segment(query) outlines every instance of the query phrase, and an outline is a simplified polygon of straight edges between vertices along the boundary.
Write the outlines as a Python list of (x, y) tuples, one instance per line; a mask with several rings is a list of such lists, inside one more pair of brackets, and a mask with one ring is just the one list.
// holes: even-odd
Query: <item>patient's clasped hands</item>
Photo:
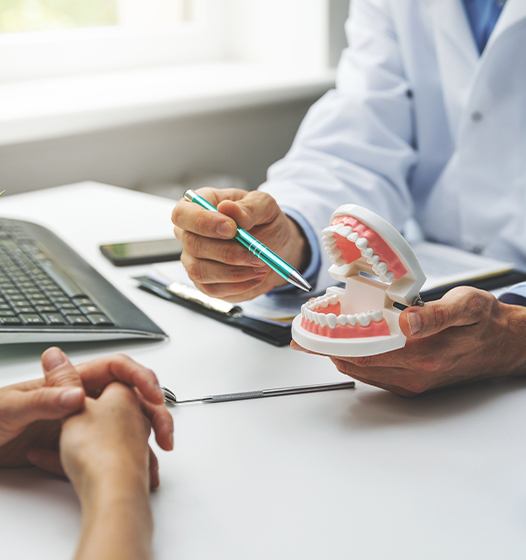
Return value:
[[(113, 356), (74, 366), (59, 348), (51, 348), (42, 355), (43, 378), (17, 384), (0, 389), (0, 467), (35, 466), (56, 474), (68, 475), (74, 484), (79, 470), (72, 467), (86, 463), (82, 457), (93, 452), (92, 463), (101, 465), (109, 453), (125, 455), (148, 439), (141, 436), (143, 431), (149, 435), (151, 425), (154, 430), (157, 442), (162, 449), (169, 450), (173, 448), (173, 420), (163, 403), (163, 395), (154, 373), (125, 356)], [(159, 484), (156, 455), (145, 444), (152, 488)], [(138, 413), (145, 425), (137, 432), (131, 419)], [(99, 415), (107, 421), (95, 422), (94, 418)], [(70, 432), (76, 432), (75, 438), (71, 438)], [(83, 425), (86, 431), (82, 438)], [(115, 410), (120, 410), (121, 414), (115, 414)]]

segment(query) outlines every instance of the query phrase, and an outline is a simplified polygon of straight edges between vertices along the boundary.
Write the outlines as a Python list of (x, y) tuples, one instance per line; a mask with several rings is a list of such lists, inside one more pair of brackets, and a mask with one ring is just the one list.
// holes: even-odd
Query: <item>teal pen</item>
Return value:
[[(234, 239), (242, 245), (284, 279), (291, 284), (307, 292), (312, 290), (311, 286), (301, 275), (298, 271), (248, 232), (244, 228), (237, 227), (237, 233)], [(184, 194), (184, 199), (197, 204), (203, 208), (210, 211), (217, 212), (217, 208), (192, 190), (187, 190)]]

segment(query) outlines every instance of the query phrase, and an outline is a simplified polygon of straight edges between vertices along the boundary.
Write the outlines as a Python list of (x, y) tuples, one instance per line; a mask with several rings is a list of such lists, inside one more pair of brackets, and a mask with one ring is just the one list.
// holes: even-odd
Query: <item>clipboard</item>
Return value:
[(290, 325), (279, 325), (243, 316), (241, 309), (236, 306), (231, 306), (234, 310), (233, 312), (219, 311), (210, 308), (197, 301), (185, 298), (175, 294), (167, 289), (167, 286), (148, 276), (138, 276), (133, 278), (138, 281), (140, 289), (220, 322), (240, 330), (246, 334), (252, 336), (272, 345), (279, 347), (288, 346), (292, 338)]
[(486, 291), (491, 291), (512, 286), (521, 282), (526, 281), (526, 272), (514, 269), (511, 269), (501, 274), (457, 282), (446, 284), (421, 292), (422, 301), (427, 302), (438, 300), (449, 291), (455, 287), (466, 286), (480, 289)]
[[(203, 315), (212, 319), (240, 330), (246, 334), (254, 337), (274, 346), (281, 347), (288, 346), (292, 340), (290, 324), (281, 325), (243, 316), (241, 308), (231, 305), (231, 311), (217, 311), (206, 306), (201, 302), (177, 295), (167, 289), (166, 285), (148, 276), (142, 275), (133, 278), (139, 282), (140, 289)], [(509, 270), (504, 273), (492, 276), (442, 285), (422, 292), (421, 297), (424, 302), (431, 302), (439, 299), (447, 292), (455, 287), (464, 286), (472, 287), (488, 291), (496, 290), (517, 284), (526, 280), (526, 272), (515, 270)]]

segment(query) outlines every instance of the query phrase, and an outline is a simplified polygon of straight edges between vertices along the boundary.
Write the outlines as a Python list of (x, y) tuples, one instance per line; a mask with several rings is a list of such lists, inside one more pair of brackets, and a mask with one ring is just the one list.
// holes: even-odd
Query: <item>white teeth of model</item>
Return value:
[(337, 318), (335, 314), (331, 313), (326, 316), (327, 318), (327, 322), (330, 328), (335, 328), (337, 322)]
[(329, 304), (329, 299), (325, 299), (320, 302), (320, 306), (323, 308), (326, 308)]
[(371, 319), (368, 313), (360, 313), (358, 316), (358, 320), (361, 326), (368, 326), (370, 323)]
[(338, 324), (344, 326), (347, 324), (347, 319), (346, 315), (340, 315), (339, 317), (338, 315), (337, 322)]
[(330, 297), (328, 301), (329, 301), (330, 304), (334, 304), (333, 305), (338, 303), (339, 297), (338, 295), (334, 295)]
[(363, 255), (367, 258), (371, 258), (373, 255), (373, 250), (370, 248), (368, 248), (363, 251)]
[(356, 242), (359, 236), (358, 233), (354, 232), (347, 236), (348, 240), (349, 240), (353, 242)]
[(383, 318), (383, 313), (381, 310), (377, 310), (377, 311), (372, 312), (372, 319), (377, 322), (382, 320)]
[(316, 315), (316, 322), (322, 326), (326, 326), (327, 324), (326, 314), (320, 313)]
[(380, 259), (378, 255), (373, 255), (371, 259), (372, 264), (375, 266), (380, 262)]
[(356, 244), (356, 245), (359, 249), (364, 250), (367, 248), (368, 244), (367, 239), (362, 237), (361, 237), (357, 239)]
[(357, 319), (356, 320), (356, 315), (352, 315), (350, 314), (348, 315), (347, 316), (347, 320), (348, 324), (352, 325), (352, 326), (356, 325)]
[(315, 320), (314, 319), (314, 313), (309, 309), (307, 309), (306, 312), (306, 316), (309, 321)]
[(382, 262), (380, 262), (377, 266), (376, 268), (379, 273), (383, 275), (387, 272), (387, 267), (386, 263)]
[(352, 229), (351, 228), (347, 226), (342, 226), (338, 231), (338, 232), (342, 237), (347, 238), (348, 236), (352, 231)]
[(387, 272), (385, 275), (385, 280), (390, 283), (392, 282), (394, 277), (392, 273), (391, 272)]

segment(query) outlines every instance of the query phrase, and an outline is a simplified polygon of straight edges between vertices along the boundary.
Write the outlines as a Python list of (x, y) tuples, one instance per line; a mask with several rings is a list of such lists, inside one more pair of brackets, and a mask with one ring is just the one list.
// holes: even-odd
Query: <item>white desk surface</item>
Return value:
[[(158, 559), (334, 559), (457, 559), (524, 558), (526, 543), (526, 447), (524, 433), (526, 422), (526, 382), (519, 380), (447, 391), (410, 401), (358, 383), (356, 391), (298, 396), (256, 401), (182, 407), (174, 411), (176, 451), (170, 454), (160, 453), (162, 485), (152, 498), (156, 526), (155, 553)], [(175, 374), (178, 381), (206, 370), (217, 376), (228, 370), (228, 376), (266, 387), (284, 369), (298, 378), (325, 375), (328, 381), (340, 380), (329, 361), (275, 348), (205, 318), (135, 290), (127, 270), (115, 270), (97, 253), (98, 242), (170, 235), (170, 201), (128, 191), (87, 183), (0, 199), (0, 215), (33, 219), (51, 226), (155, 319), (172, 336), (169, 343), (120, 343), (64, 346), (76, 361), (121, 350), (155, 369), (163, 383), (173, 387)], [(0, 556), (12, 560), (33, 558), (54, 560), (71, 557), (79, 532), (79, 507), (70, 485), (34, 471), (0, 471)], [(0, 347), (0, 383), (7, 384), (39, 375), (38, 358), (42, 346)], [(194, 354), (199, 339), (209, 350)], [(213, 377), (205, 376), (207, 390)]]

